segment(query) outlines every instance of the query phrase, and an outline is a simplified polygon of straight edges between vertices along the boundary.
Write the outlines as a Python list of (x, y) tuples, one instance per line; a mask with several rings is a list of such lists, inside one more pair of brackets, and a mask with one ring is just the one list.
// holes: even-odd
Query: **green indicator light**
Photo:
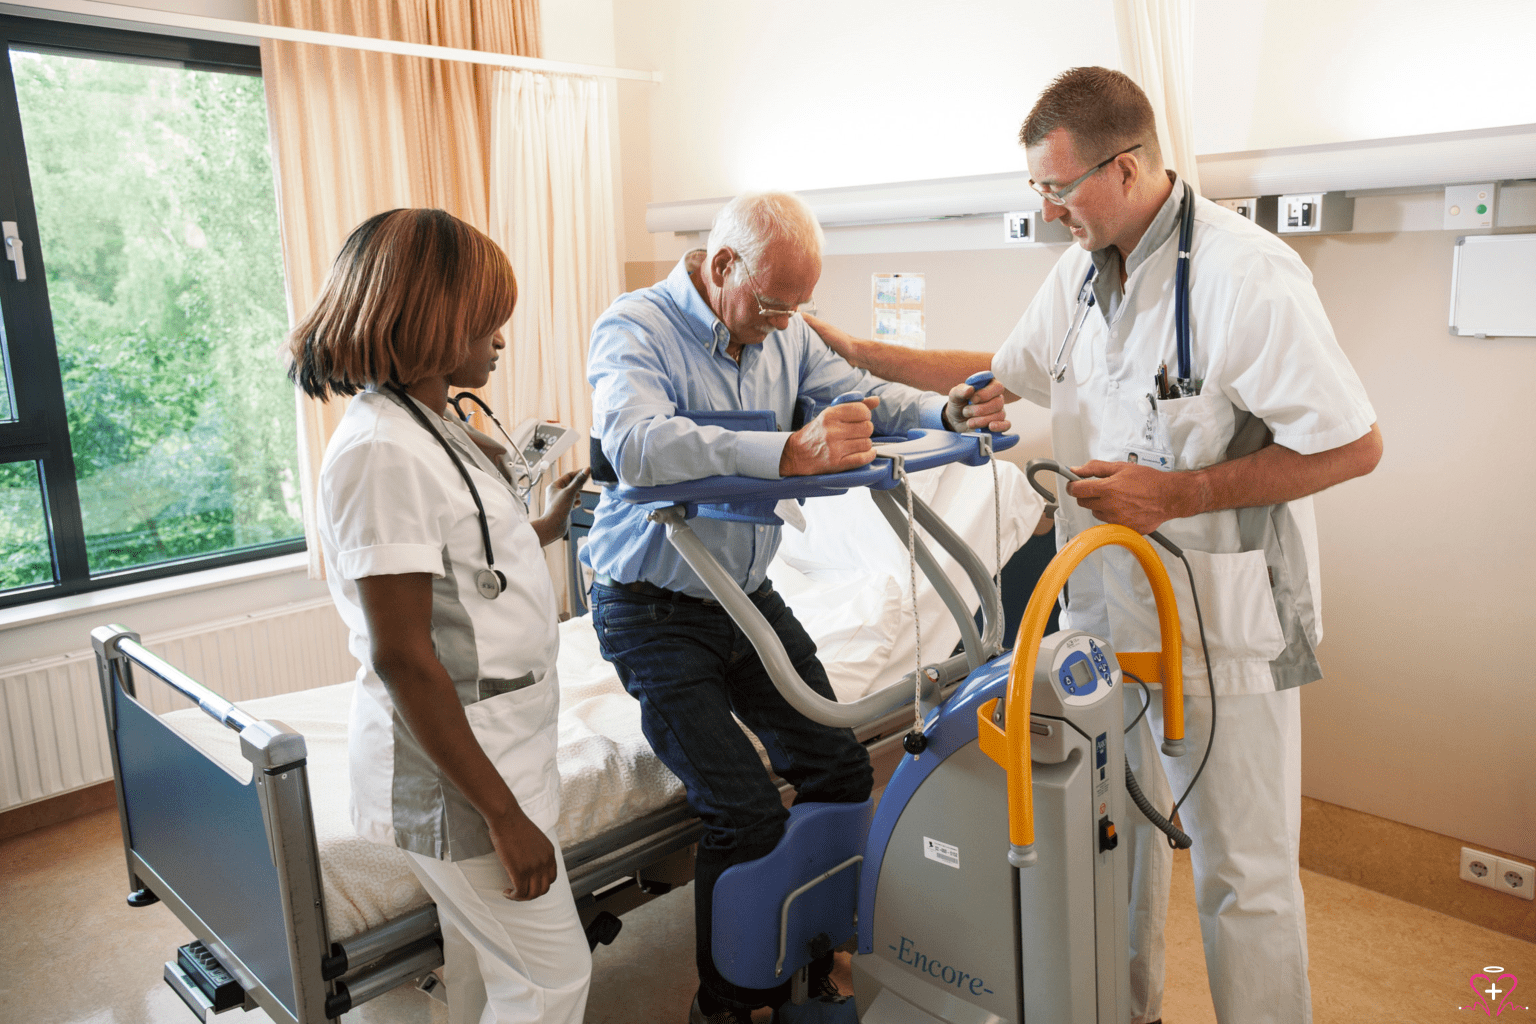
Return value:
[(1478, 204), (1476, 208), (1476, 212), (1480, 215), (1487, 213), (1488, 207), (1484, 204)]

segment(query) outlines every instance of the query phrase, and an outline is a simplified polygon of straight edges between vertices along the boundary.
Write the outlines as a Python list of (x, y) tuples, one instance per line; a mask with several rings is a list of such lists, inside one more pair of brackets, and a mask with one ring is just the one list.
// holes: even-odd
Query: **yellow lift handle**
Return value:
[(1182, 656), (1181, 635), (1175, 596), (1163, 562), (1145, 538), (1125, 526), (1101, 524), (1079, 534), (1050, 562), (1031, 596), (1017, 635), (1007, 690), (1003, 728), (993, 723), (997, 700), (987, 701), (977, 709), (980, 748), (1007, 772), (1010, 844), (1009, 860), (1021, 868), (1035, 862), (1034, 848), (1030, 714), (1035, 667), (1049, 614), (1074, 570), (1091, 553), (1110, 544), (1125, 547), (1136, 557), (1149, 581), (1158, 613), (1162, 648), (1160, 652), (1117, 653), (1120, 666), (1148, 683), (1162, 682), (1164, 719), (1165, 753), (1183, 754)]

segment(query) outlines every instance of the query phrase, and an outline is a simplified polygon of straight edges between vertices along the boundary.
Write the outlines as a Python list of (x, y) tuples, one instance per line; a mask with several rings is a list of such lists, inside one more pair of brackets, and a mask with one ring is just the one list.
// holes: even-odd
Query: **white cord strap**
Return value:
[[(991, 466), (994, 489), (995, 562), (995, 571), (993, 577), (994, 590), (1000, 615), (1003, 607), (1002, 600), (1001, 574), (1003, 567), (1003, 555), (1001, 539), (1001, 520), (1000, 483), (996, 457), (989, 452), (989, 461)], [(1001, 641), (1006, 644), (1005, 636)]]

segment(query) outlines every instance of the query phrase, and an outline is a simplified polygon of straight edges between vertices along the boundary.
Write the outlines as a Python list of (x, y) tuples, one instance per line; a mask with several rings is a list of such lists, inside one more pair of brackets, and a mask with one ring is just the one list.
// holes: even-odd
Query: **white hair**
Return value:
[(801, 251), (820, 257), (824, 243), (824, 235), (815, 214), (802, 198), (792, 193), (776, 191), (759, 191), (739, 194), (717, 213), (707, 243), (707, 259), (711, 259), (720, 248), (729, 248), (756, 273), (761, 273), (762, 254), (776, 241), (790, 242)]

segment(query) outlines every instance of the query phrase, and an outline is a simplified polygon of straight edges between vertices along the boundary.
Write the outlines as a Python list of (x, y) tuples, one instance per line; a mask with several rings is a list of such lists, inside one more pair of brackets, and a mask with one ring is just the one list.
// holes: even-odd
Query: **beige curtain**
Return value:
[[(510, 325), (509, 355), (487, 386), (488, 400), (509, 427), (526, 419), (555, 420), (577, 431), (578, 443), (562, 458), (559, 472), (587, 465), (592, 412), (585, 369), (590, 328), (622, 288), (610, 149), (610, 84), (591, 79), (500, 69), (495, 76), (491, 154), (490, 236), (507, 251), (519, 278), (519, 300)], [(565, 543), (554, 544), (545, 550), (563, 603), (567, 576)]]
[[(290, 322), (308, 310), (346, 234), (368, 216), (395, 207), (440, 207), (483, 230), (489, 230), (491, 99), (496, 69), (458, 62), (389, 55), (341, 48), (265, 40), (261, 43), (264, 82), (275, 158)], [(259, 19), (266, 24), (535, 57), (540, 55), (537, 0), (410, 0), (259, 0)], [(314, 520), (315, 483), (327, 441), (344, 411), (345, 402), (317, 403), (300, 395), (298, 399), (300, 477), (312, 576), (323, 570)]]
[(1195, 149), (1192, 98), (1192, 20), (1189, 0), (1113, 0), (1122, 68), (1147, 94), (1156, 115), (1165, 165), (1178, 173), (1199, 194), (1200, 188)]

